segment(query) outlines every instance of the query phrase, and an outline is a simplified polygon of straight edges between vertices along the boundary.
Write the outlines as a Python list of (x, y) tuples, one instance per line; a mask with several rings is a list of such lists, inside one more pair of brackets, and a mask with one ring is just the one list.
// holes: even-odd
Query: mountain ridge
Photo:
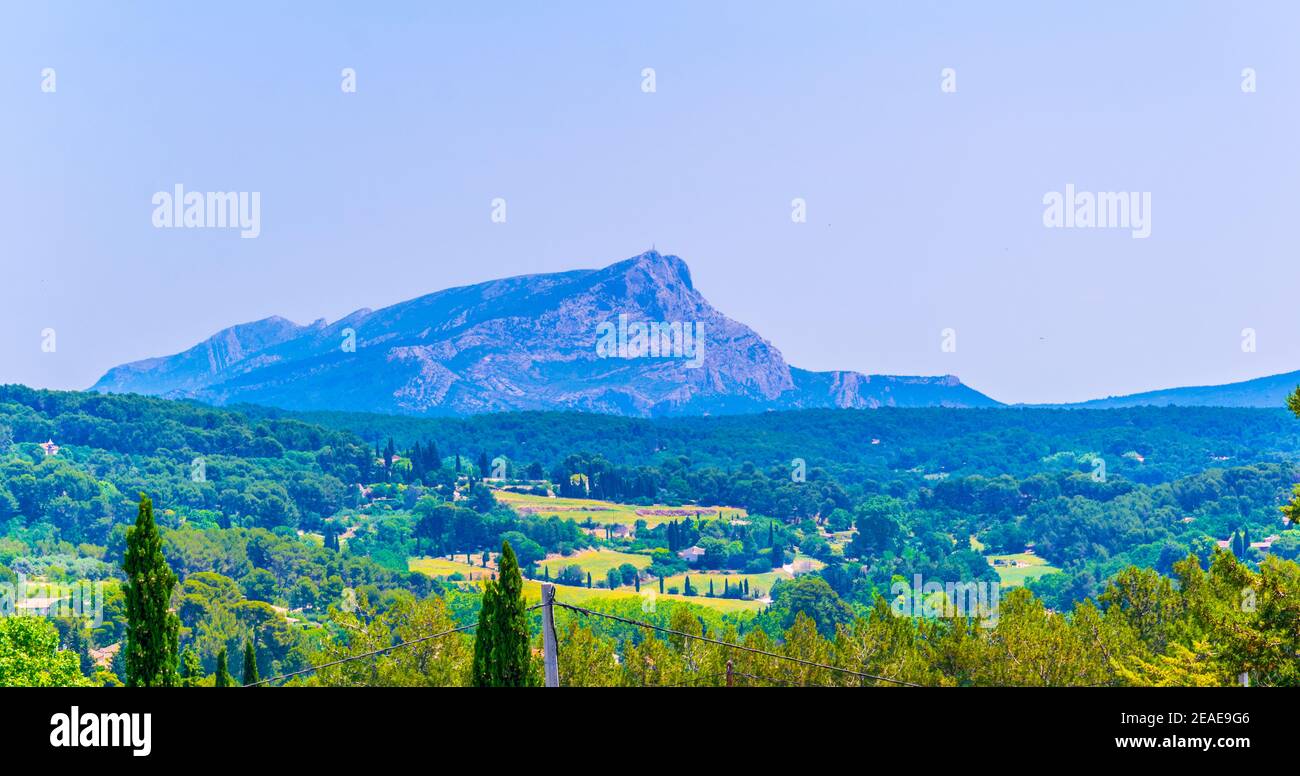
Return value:
[(1228, 407), (1281, 408), (1286, 407), (1286, 399), (1300, 384), (1300, 370), (1227, 383), (1207, 385), (1174, 387), (1130, 394), (1113, 396), (1065, 404), (1016, 405), (1018, 406), (1097, 409), (1123, 408), (1146, 406), (1205, 406)]
[[(695, 288), (688, 265), (680, 257), (649, 251), (602, 268), (516, 276), (435, 291), (376, 310), (362, 308), (330, 324), (322, 319), (303, 326), (278, 316), (227, 327), (182, 353), (133, 362), (110, 369), (90, 390), (102, 392), (137, 393), (223, 404), (252, 403), (297, 410), (371, 411), (430, 416), (518, 410), (575, 410), (635, 416), (722, 414), (819, 407), (941, 406), (984, 407), (1001, 405), (949, 375), (934, 377), (868, 375), (848, 371), (814, 372), (790, 366), (775, 346), (752, 329), (718, 312)], [(699, 358), (637, 356), (636, 349), (601, 355), (596, 333), (616, 320), (637, 325), (663, 321), (700, 333)]]

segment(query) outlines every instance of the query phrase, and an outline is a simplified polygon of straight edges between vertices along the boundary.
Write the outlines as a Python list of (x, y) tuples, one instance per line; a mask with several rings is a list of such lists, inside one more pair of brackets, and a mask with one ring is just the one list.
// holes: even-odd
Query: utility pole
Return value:
[(554, 583), (544, 582), (541, 587), (542, 593), (544, 667), (545, 687), (559, 687), (557, 643), (553, 614), (555, 594)]
[(726, 664), (726, 687), (734, 687), (733, 664), (732, 660), (728, 660)]

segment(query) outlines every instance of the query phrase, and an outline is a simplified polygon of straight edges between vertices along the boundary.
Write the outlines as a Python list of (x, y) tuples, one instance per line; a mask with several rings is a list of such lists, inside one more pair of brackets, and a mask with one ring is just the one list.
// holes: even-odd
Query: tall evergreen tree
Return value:
[(233, 685), (233, 679), (228, 670), (228, 653), (227, 649), (224, 645), (218, 652), (214, 687), (228, 687)]
[(202, 664), (197, 652), (191, 647), (185, 647), (180, 656), (181, 687), (197, 687), (203, 677)]
[(530, 682), (530, 633), (523, 593), (523, 582), (515, 553), (509, 542), (503, 541), (497, 578), (485, 584), (474, 648), (471, 679), (472, 686), (485, 687), (507, 686), (512, 687), (527, 686)]
[(154, 521), (152, 501), (142, 493), (137, 520), (127, 531), (123, 568), (125, 572), (126, 632), (125, 645), (127, 686), (176, 686), (179, 681), (178, 669), (179, 651), (179, 618), (170, 608), (170, 599), (178, 579), (163, 557), (161, 535)]
[(327, 525), (324, 530), (324, 547), (329, 550), (336, 552), (340, 552), (339, 533), (336, 527), (332, 525)]
[(243, 685), (247, 686), (259, 682), (259, 676), (256, 661), (256, 653), (252, 639), (245, 641), (243, 675)]

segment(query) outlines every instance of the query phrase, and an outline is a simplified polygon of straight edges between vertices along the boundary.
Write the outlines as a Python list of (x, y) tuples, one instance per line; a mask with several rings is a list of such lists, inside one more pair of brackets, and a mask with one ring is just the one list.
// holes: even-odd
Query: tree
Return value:
[(187, 646), (180, 655), (180, 674), (182, 687), (197, 687), (204, 676), (199, 655), (192, 647)]
[(474, 687), (520, 687), (530, 685), (530, 642), (529, 627), (523, 595), (522, 577), (514, 551), (509, 542), (503, 542), (497, 578), (488, 582), (484, 590), (474, 648), (471, 682)]
[(256, 653), (252, 639), (245, 640), (243, 675), (243, 685), (247, 686), (255, 684), (259, 681), (259, 676), (256, 661)]
[(169, 609), (171, 596), (178, 580), (163, 556), (161, 535), (154, 521), (152, 501), (142, 493), (136, 524), (128, 530), (123, 566), (127, 579), (124, 585), (127, 618), (125, 648), (126, 656), (127, 686), (174, 686), (178, 683), (179, 617)]
[(59, 650), (59, 630), (49, 621), (41, 618), (21, 616), (0, 616), (0, 687), (37, 686), (89, 686), (90, 683), (82, 673), (77, 654), (71, 650)]
[(904, 518), (904, 504), (896, 498), (874, 495), (858, 506), (855, 512), (857, 533), (853, 537), (848, 553), (856, 557), (867, 558), (894, 549), (902, 529), (902, 522)]
[(786, 629), (794, 626), (797, 615), (804, 614), (811, 618), (825, 638), (832, 638), (838, 625), (852, 624), (854, 618), (852, 610), (846, 605), (823, 578), (817, 575), (808, 574), (796, 577), (792, 580), (778, 580), (772, 591), (773, 602), (770, 610), (778, 619), (779, 628)]
[(223, 645), (218, 653), (214, 686), (217, 687), (226, 687), (233, 686), (233, 679), (228, 670), (228, 652), (226, 647)]

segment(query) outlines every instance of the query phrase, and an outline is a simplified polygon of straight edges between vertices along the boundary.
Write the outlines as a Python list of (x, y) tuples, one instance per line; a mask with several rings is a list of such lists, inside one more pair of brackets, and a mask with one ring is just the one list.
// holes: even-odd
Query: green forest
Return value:
[[(0, 618), (0, 685), (239, 685), (294, 673), (277, 684), (539, 684), (541, 624), (531, 583), (551, 579), (609, 618), (557, 610), (561, 683), (580, 685), (719, 685), (731, 660), (732, 679), (754, 684), (1153, 685), (1300, 684), (1300, 537), (1291, 503), (1300, 471), (1300, 421), (1288, 409), (1148, 408), (1115, 410), (965, 409), (818, 410), (738, 416), (642, 420), (571, 413), (519, 413), (433, 419), (210, 406), (138, 396), (46, 391), (0, 386), (0, 569), (4, 614), (46, 613)], [(913, 581), (991, 586), (1001, 597), (995, 618), (957, 614), (925, 592), (925, 612), (899, 617), (897, 602), (914, 598)], [(71, 589), (96, 591), (100, 617), (48, 612)], [(311, 668), (446, 631), (448, 636), (317, 671)], [(592, 557), (638, 560), (592, 571), (581, 563)], [(595, 519), (618, 508), (630, 514), (626, 526)], [(512, 507), (511, 494), (539, 500), (535, 510)], [(510, 671), (485, 656), (512, 651)], [(665, 594), (647, 609), (642, 590)]]

